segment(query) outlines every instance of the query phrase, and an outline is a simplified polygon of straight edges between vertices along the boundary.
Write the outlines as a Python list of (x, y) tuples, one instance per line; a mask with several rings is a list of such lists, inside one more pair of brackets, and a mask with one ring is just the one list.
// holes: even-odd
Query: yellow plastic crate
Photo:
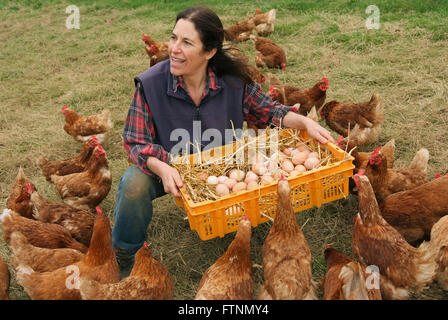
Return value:
[[(177, 205), (186, 211), (191, 229), (197, 231), (200, 239), (205, 240), (223, 236), (237, 230), (240, 221), (246, 213), (253, 227), (275, 218), (277, 201), (277, 181), (260, 186), (258, 189), (233, 193), (214, 201), (193, 202), (185, 188), (181, 188), (181, 197), (176, 199)], [(349, 178), (353, 175), (353, 162), (354, 158), (332, 143), (327, 143), (324, 148), (332, 154), (332, 163), (293, 177), (287, 178), (291, 189), (291, 200), (295, 212), (301, 211), (340, 199), (348, 195)], [(213, 157), (216, 151), (220, 155), (225, 155), (229, 149), (227, 145), (209, 150), (207, 154), (201, 153), (203, 159)], [(306, 131), (301, 131), (299, 136), (304, 140), (308, 140), (308, 135)], [(291, 130), (280, 130), (280, 137), (291, 134)], [(189, 155), (191, 166), (195, 165), (193, 159), (194, 155)], [(234, 142), (233, 151), (237, 147)]]

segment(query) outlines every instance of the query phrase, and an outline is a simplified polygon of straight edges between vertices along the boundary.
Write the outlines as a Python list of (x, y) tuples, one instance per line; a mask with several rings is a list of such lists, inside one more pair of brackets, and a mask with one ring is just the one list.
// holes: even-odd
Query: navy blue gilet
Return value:
[(234, 129), (241, 129), (244, 121), (243, 109), (244, 87), (243, 81), (229, 76), (230, 83), (220, 77), (216, 77), (218, 89), (214, 90), (210, 89), (207, 96), (205, 96), (197, 107), (187, 93), (179, 87), (175, 92), (173, 76), (170, 72), (170, 60), (165, 60), (153, 66), (136, 77), (134, 83), (141, 83), (146, 101), (152, 114), (156, 133), (155, 143), (160, 144), (164, 149), (172, 154), (197, 152), (196, 144), (203, 150), (233, 142), (232, 120)]

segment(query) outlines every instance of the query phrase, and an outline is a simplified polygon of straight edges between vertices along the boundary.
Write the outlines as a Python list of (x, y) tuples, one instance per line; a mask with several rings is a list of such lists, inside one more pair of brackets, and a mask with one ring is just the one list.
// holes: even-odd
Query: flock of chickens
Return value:
[[(358, 152), (357, 147), (370, 145), (378, 139), (384, 119), (382, 98), (375, 93), (367, 103), (343, 103), (334, 100), (324, 104), (329, 83), (325, 77), (310, 89), (303, 89), (280, 83), (273, 75), (269, 74), (270, 87), (268, 95), (284, 104), (298, 106), (297, 112), (306, 115), (317, 110), (330, 128), (341, 135), (336, 143), (354, 157), (355, 171), (350, 191), (358, 195), (358, 213), (355, 217), (352, 242), (354, 260), (328, 245), (324, 252), (327, 269), (322, 281), (323, 299), (407, 299), (436, 280), (444, 290), (448, 290), (448, 203), (444, 198), (448, 191), (448, 172), (430, 181), (427, 175), (429, 152), (424, 148), (418, 151), (409, 167), (394, 168), (395, 143), (394, 139), (370, 152)], [(108, 110), (96, 115), (82, 116), (64, 106), (62, 110), (66, 120), (64, 130), (83, 145), (81, 152), (72, 158), (50, 161), (41, 156), (37, 162), (48, 182), (53, 184), (64, 202), (55, 202), (41, 196), (20, 168), (7, 202), (7, 207), (0, 216), (4, 239), (11, 251), (11, 263), (15, 269), (17, 280), (32, 299), (172, 299), (174, 294), (173, 280), (166, 267), (154, 258), (146, 243), (136, 254), (134, 267), (128, 277), (121, 280), (111, 241), (111, 228), (109, 219), (98, 206), (109, 192), (112, 182), (103, 145), (113, 124)], [(306, 239), (298, 224), (291, 202), (289, 183), (283, 176), (278, 183), (276, 216), (262, 249), (264, 284), (260, 289), (257, 299), (317, 299), (317, 282), (313, 279), (311, 269), (311, 253)], [(199, 284), (195, 299), (254, 299), (254, 277), (251, 256), (251, 234), (250, 211), (241, 220), (234, 239), (221, 257), (206, 270)], [(253, 30), (264, 37), (274, 31), (275, 9), (265, 13), (257, 9), (256, 14), (226, 29), (226, 40), (237, 42), (251, 39), (255, 41), (257, 67), (286, 68), (286, 56), (283, 50), (269, 39), (252, 35)], [(144, 33), (145, 48), (150, 58), (151, 66), (167, 58), (167, 43), (157, 43)], [(0, 257), (0, 299), (8, 299), (9, 271), (5, 262)], [(264, 77), (255, 66), (254, 81), (263, 82)]]
[[(378, 140), (384, 120), (384, 105), (382, 97), (374, 93), (369, 101), (359, 103), (332, 101), (325, 103), (329, 81), (324, 77), (311, 88), (305, 89), (282, 83), (269, 72), (269, 96), (283, 104), (295, 107), (300, 114), (309, 116), (318, 113), (328, 126), (340, 136), (337, 144), (354, 157), (355, 177), (350, 182), (350, 191), (359, 197), (359, 213), (355, 218), (352, 247), (355, 261), (333, 248), (328, 247), (325, 251), (328, 272), (322, 281), (323, 299), (406, 299), (436, 279), (444, 290), (448, 290), (448, 240), (446, 233), (448, 226), (448, 203), (441, 198), (448, 192), (448, 173), (429, 182), (427, 172), (429, 153), (425, 147), (418, 151), (410, 165), (403, 168), (395, 168), (395, 139), (369, 152), (358, 152), (358, 147), (371, 145)], [(276, 217), (263, 248), (263, 266), (265, 283), (258, 298), (263, 299), (316, 299), (316, 285), (311, 276), (311, 256), (306, 240), (298, 227), (290, 206), (287, 183), (279, 182), (278, 196), (279, 200)], [(200, 285), (197, 298), (214, 299), (253, 299), (253, 277), (250, 261), (250, 229), (247, 221), (243, 220), (233, 242), (223, 256), (205, 273)], [(275, 9), (262, 13), (258, 8), (255, 13), (225, 29), (225, 39), (230, 42), (253, 41), (256, 52), (255, 66), (251, 66), (253, 80), (262, 84), (266, 79), (257, 67), (286, 69), (287, 62), (284, 50), (267, 37), (274, 29)], [(168, 49), (167, 43), (156, 43), (145, 34), (143, 40), (152, 65), (166, 58), (158, 54)], [(249, 128), (264, 129), (253, 125), (248, 124)], [(239, 56), (249, 61), (240, 51)], [(252, 35), (255, 30), (259, 36)]]

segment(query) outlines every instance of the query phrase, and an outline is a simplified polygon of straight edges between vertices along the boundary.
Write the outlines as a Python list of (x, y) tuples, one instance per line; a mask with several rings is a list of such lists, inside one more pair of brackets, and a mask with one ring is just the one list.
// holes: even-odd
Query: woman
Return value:
[(114, 213), (115, 221), (112, 234), (114, 247), (117, 251), (117, 259), (123, 277), (128, 275), (132, 267), (134, 254), (143, 244), (146, 239), (146, 232), (152, 217), (152, 200), (169, 192), (176, 197), (180, 196), (179, 189), (183, 185), (177, 170), (169, 165), (170, 153), (181, 145), (185, 146), (185, 141), (176, 141), (176, 132), (180, 132), (193, 141), (199, 124), (201, 133), (210, 128), (225, 136), (224, 130), (232, 128), (231, 121), (235, 128), (241, 128), (244, 120), (255, 124), (266, 124), (307, 130), (310, 136), (323, 143), (334, 141), (329, 132), (314, 121), (291, 111), (289, 107), (279, 104), (263, 93), (261, 87), (252, 81), (246, 64), (230, 55), (222, 46), (224, 38), (224, 28), (218, 16), (210, 9), (203, 7), (191, 7), (179, 13), (169, 42), (169, 59), (155, 65), (135, 78), (136, 89), (125, 124), (123, 136), (124, 147), (133, 163), (121, 178), (117, 194), (117, 200)]

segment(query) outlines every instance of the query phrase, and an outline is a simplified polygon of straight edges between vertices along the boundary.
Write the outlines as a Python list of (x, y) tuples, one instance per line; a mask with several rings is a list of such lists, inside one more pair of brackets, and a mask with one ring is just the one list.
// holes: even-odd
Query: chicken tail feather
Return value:
[(423, 171), (423, 172), (427, 172), (427, 168), (429, 159), (429, 151), (425, 148), (421, 148), (416, 154), (414, 157), (410, 166), (411, 168)]

